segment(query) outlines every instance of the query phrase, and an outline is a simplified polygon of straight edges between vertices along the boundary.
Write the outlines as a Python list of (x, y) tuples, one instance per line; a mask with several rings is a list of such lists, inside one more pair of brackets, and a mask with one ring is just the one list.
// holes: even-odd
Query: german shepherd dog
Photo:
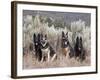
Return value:
[(77, 35), (76, 42), (74, 48), (75, 54), (75, 58), (79, 57), (80, 61), (83, 61), (85, 58), (85, 50), (83, 49), (82, 38), (81, 36), (80, 39)]
[(35, 50), (35, 55), (37, 60), (38, 58), (38, 61), (41, 61), (42, 57), (42, 53), (40, 47), (40, 34), (37, 34), (37, 36), (34, 32), (33, 39)]
[(41, 34), (40, 42), (41, 46), (40, 45), (42, 53), (42, 57), (41, 62), (48, 60), (46, 61), (50, 62), (48, 61), (52, 61), (56, 58), (56, 54), (54, 50), (49, 43), (47, 39), (47, 35), (45, 35)]
[(67, 57), (71, 57), (70, 58), (74, 56), (74, 52), (73, 49), (70, 44), (68, 38), (68, 32), (65, 34), (62, 30), (62, 36), (61, 45), (63, 54)]

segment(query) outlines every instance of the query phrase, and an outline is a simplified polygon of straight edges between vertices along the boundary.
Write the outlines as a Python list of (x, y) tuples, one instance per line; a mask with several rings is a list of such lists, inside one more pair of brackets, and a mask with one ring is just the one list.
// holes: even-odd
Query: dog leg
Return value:
[(66, 58), (70, 58), (69, 57), (70, 50), (68, 50), (68, 52), (66, 54)]
[(55, 60), (53, 59), (55, 59), (57, 55), (55, 54), (54, 54), (51, 60), (51, 62)]
[(42, 55), (41, 63), (42, 61), (43, 63), (43, 60), (44, 56)]

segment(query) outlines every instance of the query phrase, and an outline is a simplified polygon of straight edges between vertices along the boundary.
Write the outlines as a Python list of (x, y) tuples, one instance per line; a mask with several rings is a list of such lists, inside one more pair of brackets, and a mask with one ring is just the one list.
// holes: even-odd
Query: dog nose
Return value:
[(45, 44), (45, 41), (42, 41), (43, 44)]

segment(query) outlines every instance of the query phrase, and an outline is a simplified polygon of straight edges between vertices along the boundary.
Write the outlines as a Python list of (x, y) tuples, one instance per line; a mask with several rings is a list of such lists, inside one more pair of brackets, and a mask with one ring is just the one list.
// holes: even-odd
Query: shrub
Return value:
[[(62, 31), (66, 32), (70, 32), (68, 34), (68, 38), (70, 43), (72, 47), (74, 47), (76, 38), (78, 36), (82, 36), (83, 41), (83, 45), (86, 50), (90, 50), (91, 44), (91, 34), (90, 29), (91, 31), (90, 27), (85, 25), (85, 21), (80, 20), (80, 19), (77, 21), (71, 22), (69, 26), (69, 23), (67, 27), (67, 25), (64, 25), (62, 26), (63, 21), (56, 25), (56, 26), (55, 28), (55, 24), (52, 23), (52, 26), (51, 23), (49, 24), (51, 25), (49, 25), (48, 20), (49, 20), (50, 23), (51, 21), (52, 22), (50, 18), (46, 18), (49, 19), (47, 20), (47, 22), (45, 21), (43, 21), (43, 16), (42, 19), (42, 23), (41, 21), (41, 17), (40, 15), (32, 16), (28, 15), (24, 17), (24, 22), (25, 20), (23, 30), (23, 42), (24, 46), (27, 46), (31, 41), (32, 43), (33, 35), (34, 33), (38, 33), (47, 34), (48, 36), (48, 40), (55, 50), (56, 50), (61, 47), (61, 35)], [(57, 25), (59, 25), (59, 26), (57, 28)], [(59, 24), (62, 23), (61, 24), (60, 26)], [(69, 28), (70, 25), (70, 30)], [(57, 21), (59, 22), (59, 20)]]

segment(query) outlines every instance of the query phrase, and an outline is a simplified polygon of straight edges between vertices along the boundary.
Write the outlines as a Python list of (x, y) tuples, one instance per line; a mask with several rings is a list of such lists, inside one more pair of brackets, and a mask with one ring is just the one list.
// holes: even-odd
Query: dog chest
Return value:
[(49, 47), (45, 49), (41, 49), (43, 54), (48, 54), (50, 52)]
[(69, 47), (61, 49), (64, 51), (62, 52), (68, 52), (69, 51)]
[(67, 48), (63, 48), (62, 50), (65, 55), (70, 52), (70, 51), (69, 47), (65, 47)]

